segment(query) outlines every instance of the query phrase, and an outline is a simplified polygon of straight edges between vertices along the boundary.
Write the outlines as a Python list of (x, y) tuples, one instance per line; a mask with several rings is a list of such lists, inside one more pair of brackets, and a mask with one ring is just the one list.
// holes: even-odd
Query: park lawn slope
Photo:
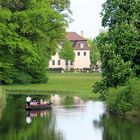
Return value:
[(31, 94), (36, 92), (37, 94), (37, 90), (40, 94), (42, 92), (45, 94), (51, 93), (66, 94), (66, 93), (70, 95), (76, 95), (94, 98), (93, 96), (97, 97), (100, 95), (93, 94), (92, 91), (92, 86), (93, 84), (101, 79), (101, 74), (99, 73), (49, 73), (48, 77), (49, 77), (48, 83), (38, 84), (19, 85), (11, 85), (3, 86), (3, 90), (4, 89), (7, 91), (17, 91), (18, 93), (21, 92), (25, 91), (25, 93)]

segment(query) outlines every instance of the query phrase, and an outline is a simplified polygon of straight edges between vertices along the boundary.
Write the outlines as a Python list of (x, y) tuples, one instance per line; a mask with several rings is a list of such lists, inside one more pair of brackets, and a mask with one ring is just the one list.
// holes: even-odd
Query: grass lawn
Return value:
[(101, 78), (101, 74), (99, 73), (63, 73), (49, 73), (48, 76), (49, 78), (48, 83), (41, 84), (37, 84), (19, 85), (14, 85), (2, 86), (3, 89), (7, 90), (11, 90), (19, 93), (20, 92), (24, 93), (31, 94), (36, 92), (41, 93), (41, 92), (45, 94), (52, 93), (64, 94), (73, 95), (77, 95), (85, 97), (94, 98), (96, 98), (100, 95), (91, 93), (92, 91), (92, 86), (95, 82), (100, 80)]

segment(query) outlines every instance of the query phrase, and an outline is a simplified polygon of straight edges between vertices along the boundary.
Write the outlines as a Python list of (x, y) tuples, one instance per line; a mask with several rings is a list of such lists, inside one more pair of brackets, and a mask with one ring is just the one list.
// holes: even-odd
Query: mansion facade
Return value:
[(68, 68), (69, 70), (72, 69), (89, 69), (91, 64), (90, 61), (90, 50), (86, 39), (78, 34), (74, 32), (68, 32), (66, 36), (66, 39), (70, 41), (72, 44), (73, 49), (74, 47), (75, 56), (74, 61), (66, 61), (62, 59), (60, 59), (58, 51), (54, 56), (52, 56), (50, 61), (49, 62), (49, 68), (61, 68), (65, 70)]

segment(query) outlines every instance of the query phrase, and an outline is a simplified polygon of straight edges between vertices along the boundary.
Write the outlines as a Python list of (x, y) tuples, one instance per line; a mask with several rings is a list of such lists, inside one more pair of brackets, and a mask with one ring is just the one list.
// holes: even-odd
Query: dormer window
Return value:
[(81, 49), (84, 48), (84, 44), (82, 43), (79, 44)]

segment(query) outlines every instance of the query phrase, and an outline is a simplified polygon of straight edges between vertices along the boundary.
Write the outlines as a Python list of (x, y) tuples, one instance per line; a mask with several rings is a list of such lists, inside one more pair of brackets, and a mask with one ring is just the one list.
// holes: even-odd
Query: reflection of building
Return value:
[(68, 32), (66, 36), (66, 37), (72, 44), (73, 49), (74, 47), (75, 57), (74, 61), (66, 61), (59, 58), (59, 56), (58, 51), (55, 56), (52, 56), (51, 60), (49, 62), (49, 68), (60, 68), (67, 69), (65, 68), (75, 69), (79, 69), (90, 68), (90, 51), (89, 47), (87, 43), (87, 40), (83, 37), (74, 32)]
[(53, 104), (54, 105), (60, 105), (61, 104), (61, 100), (62, 100), (60, 96), (56, 94), (55, 95), (51, 95), (51, 101)]
[(82, 101), (81, 97), (77, 96), (72, 97), (74, 98), (74, 104), (77, 105), (83, 104), (83, 99)]

